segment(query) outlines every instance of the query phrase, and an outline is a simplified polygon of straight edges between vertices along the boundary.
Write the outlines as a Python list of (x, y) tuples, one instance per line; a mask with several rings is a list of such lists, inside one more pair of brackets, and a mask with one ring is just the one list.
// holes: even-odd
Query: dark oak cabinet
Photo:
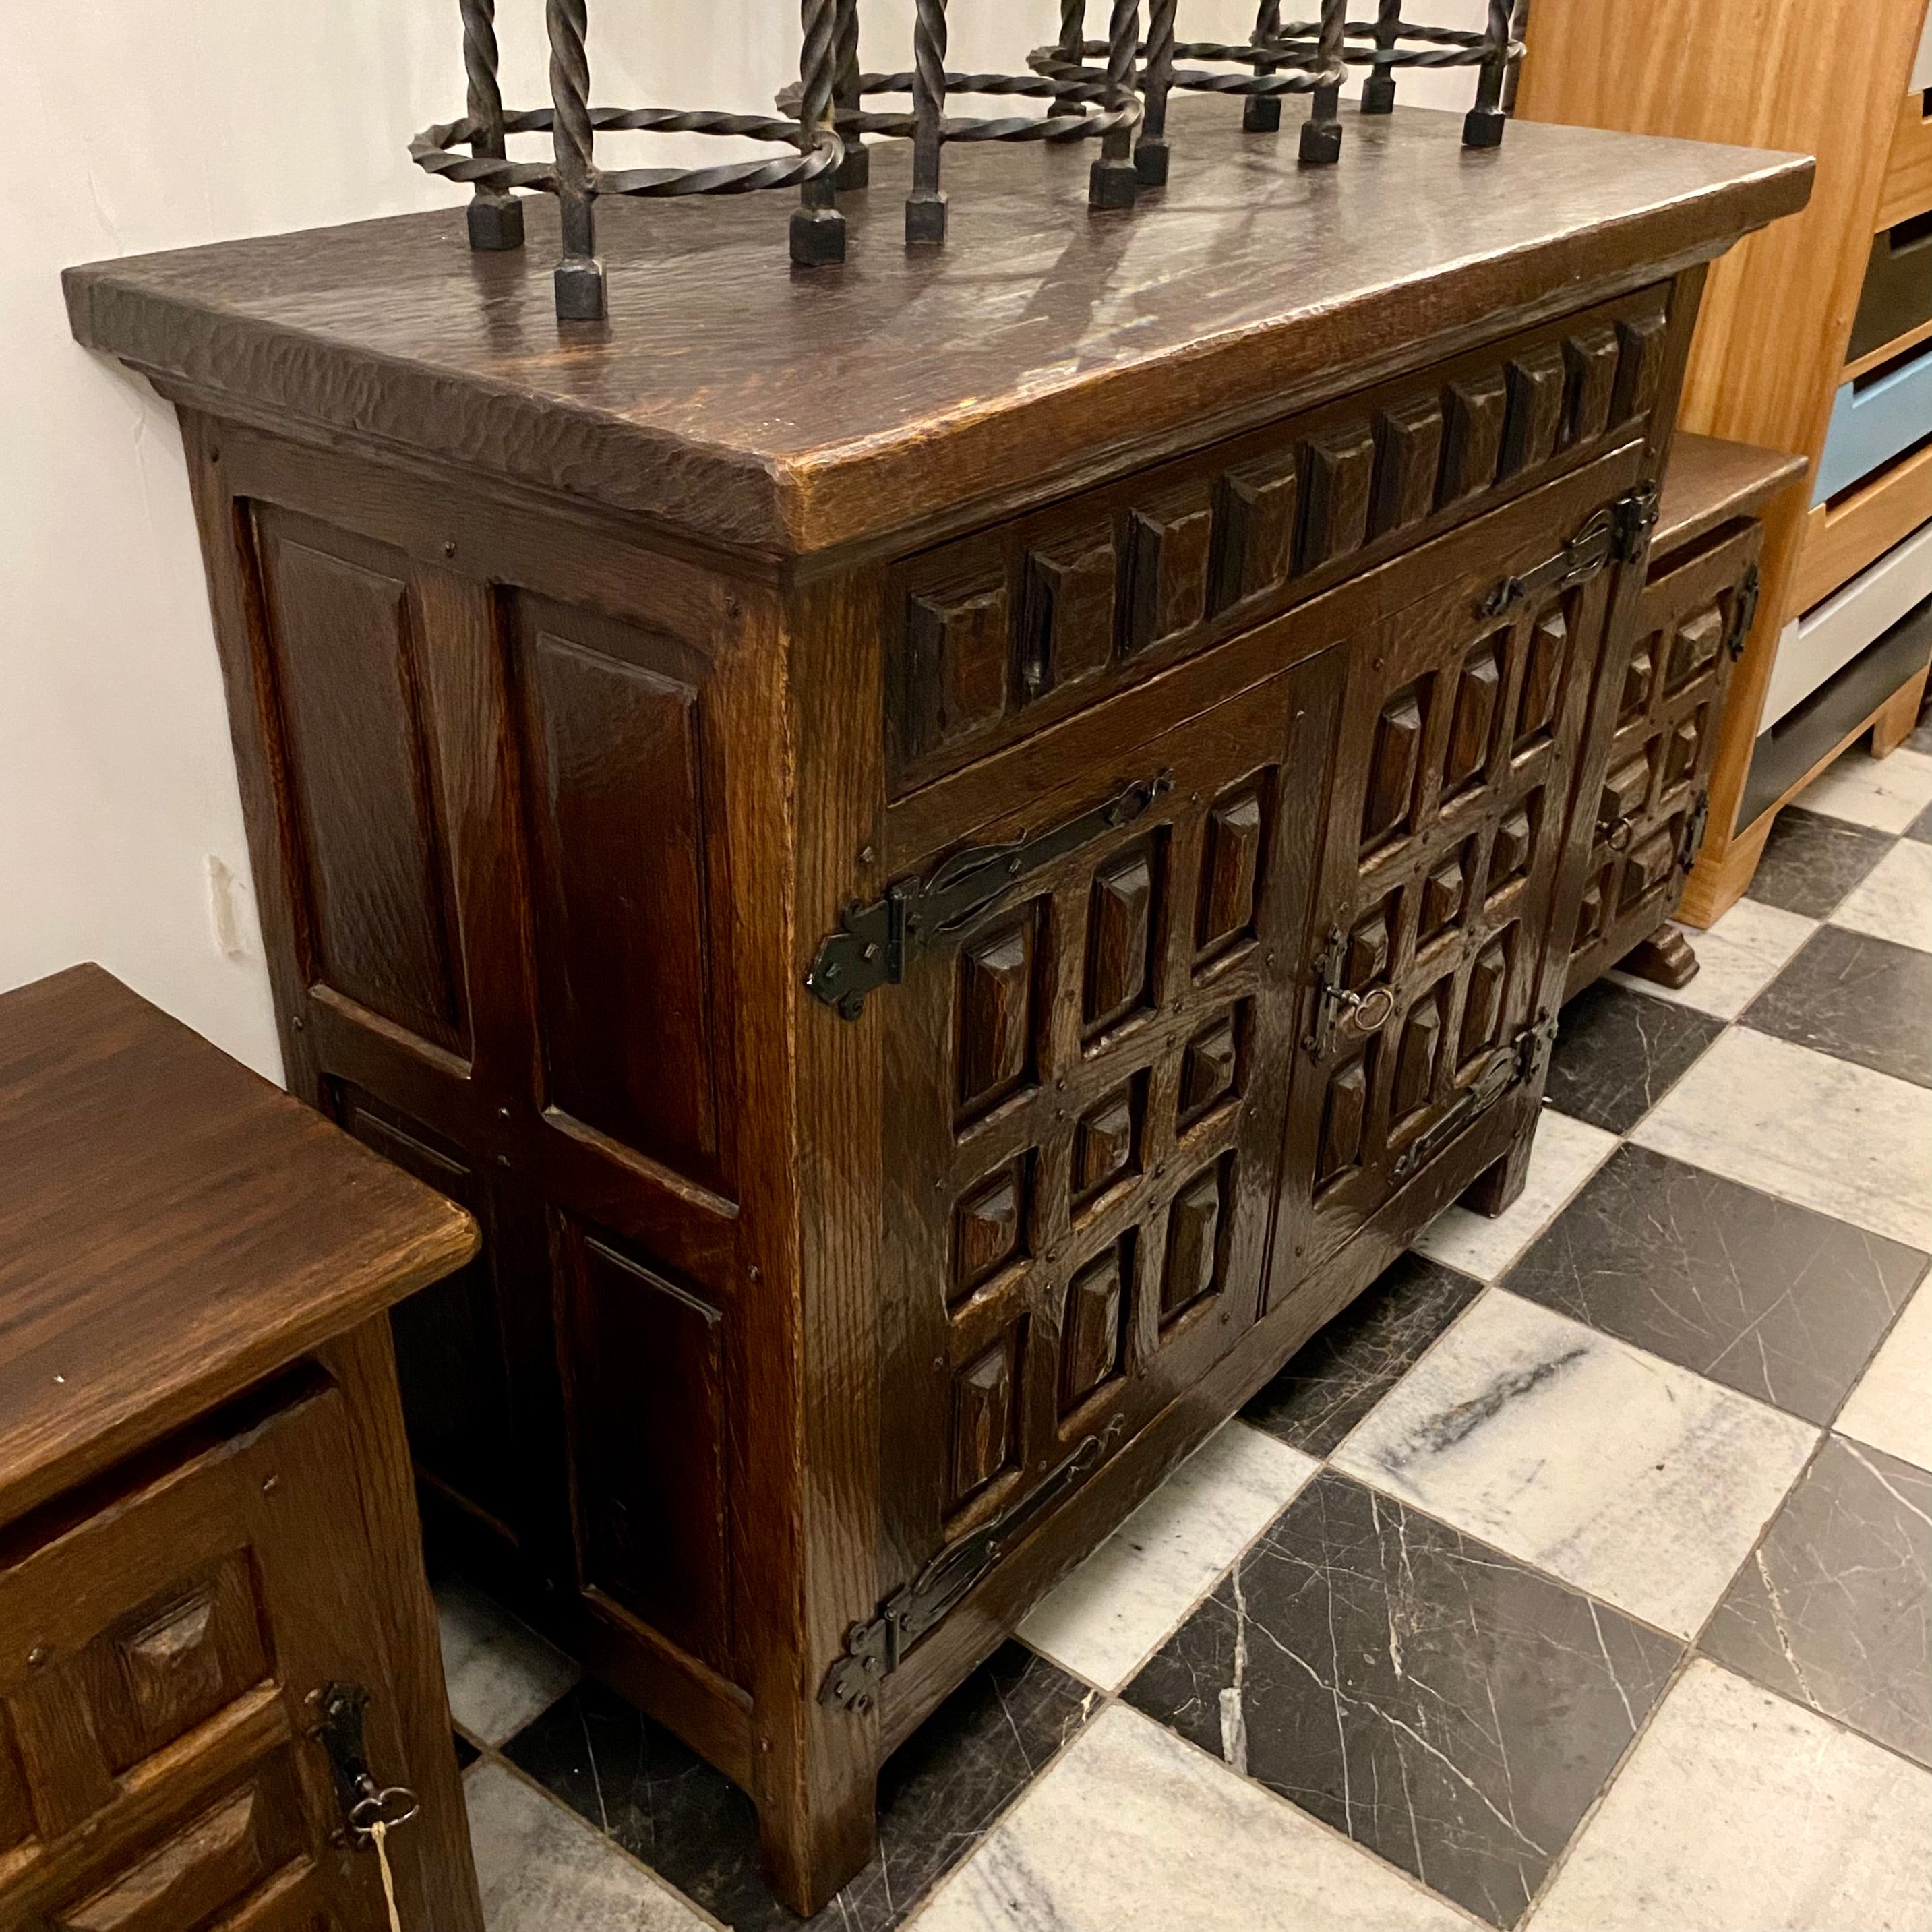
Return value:
[[(1520, 1186), (1613, 746), (1600, 692), (1625, 657), (1702, 265), (1806, 193), (1802, 162), (1527, 125), (1472, 165), (1447, 116), (1366, 120), (1341, 169), (1282, 178), (1255, 205), (1250, 140), (1213, 103), (1183, 104), (1190, 172), (1128, 224), (1086, 214), (1081, 170), (1048, 154), (1011, 175), (962, 150), (944, 253), (904, 250), (883, 149), (844, 269), (785, 279), (753, 206), (611, 210), (612, 322), (558, 332), (540, 259), (462, 254), (460, 217), (423, 217), (74, 272), (76, 329), (146, 371), (182, 406), (292, 1084), (478, 1220), (483, 1252), (396, 1317), (421, 1484), (439, 1532), (755, 1798), (780, 1893), (810, 1910), (868, 1856), (878, 1765), (1038, 1596), (1451, 1200), (1502, 1207)], [(1641, 845), (1676, 806), (1646, 793)]]

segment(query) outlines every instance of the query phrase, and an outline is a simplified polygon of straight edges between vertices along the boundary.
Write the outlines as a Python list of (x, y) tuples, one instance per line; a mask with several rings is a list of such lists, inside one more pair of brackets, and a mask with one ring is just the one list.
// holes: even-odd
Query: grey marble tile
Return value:
[(1316, 1472), (1316, 1461), (1272, 1436), (1237, 1421), (1223, 1427), (1171, 1474), (1093, 1553), (1038, 1603), (1022, 1622), (1017, 1634), (1029, 1646), (1092, 1684), (1111, 1692), (1166, 1637), (1224, 1570)]
[(1546, 1092), (1551, 1106), (1614, 1133), (1627, 1132), (1662, 1097), (1723, 1030), (1723, 1022), (1713, 1017), (1658, 1000), (1607, 980), (1599, 980), (1562, 1010)]
[(1932, 1922), (1932, 1776), (1808, 1711), (1700, 1659), (1675, 1685), (1528, 1922), (1529, 1932), (1921, 1932)]
[(581, 1673), (575, 1663), (471, 1583), (453, 1576), (444, 1576), (434, 1585), (444, 1672), (452, 1718), (483, 1744), (499, 1745), (556, 1702), (578, 1681)]
[(1883, 759), (1874, 759), (1863, 746), (1856, 746), (1843, 754), (1801, 794), (1805, 808), (1892, 834), (1899, 834), (1932, 803), (1932, 756), (1901, 747)]
[(1515, 1923), (1661, 1691), (1682, 1654), (1682, 1646), (1331, 1470), (1310, 1485), (1129, 1687), (1127, 1701), (1500, 1927)]
[(1902, 838), (1834, 912), (1832, 923), (1932, 953), (1932, 844)]
[(1699, 1646), (1712, 1658), (1916, 1760), (1932, 1766), (1932, 1473), (1836, 1436), (1828, 1438), (1720, 1604)]
[(1932, 755), (1932, 701), (1929, 701), (1921, 712), (1914, 728), (1904, 741), (1906, 747), (1921, 753)]
[(1343, 1444), (1330, 1464), (1630, 1613), (1688, 1638), (1701, 1626), (1809, 1456), (1818, 1436), (1810, 1426), (1552, 1311), (1491, 1288)]
[(1631, 1135), (1636, 1142), (1932, 1252), (1932, 1091), (1744, 1027), (1732, 1027)]
[[(1010, 1642), (969, 1678), (890, 1760), (880, 1777), (879, 1854), (811, 1923), (850, 1932), (881, 1932), (896, 1926), (1083, 1724), (1097, 1699), (1048, 1661)], [(513, 1742), (506, 1755), (545, 1787), (737, 1932), (796, 1927), (801, 1922), (772, 1897), (760, 1874), (755, 1814), (748, 1797), (669, 1733), (603, 1688), (587, 1683)]]
[(1836, 1426), (1840, 1433), (1932, 1472), (1932, 1280), (1914, 1295), (1838, 1416)]
[(1350, 1306), (1321, 1330), (1241, 1412), (1246, 1421), (1311, 1456), (1329, 1454), (1480, 1291), (1479, 1281), (1417, 1255), (1403, 1256)]
[(1932, 954), (1828, 924), (1819, 930), (1742, 1016), (1742, 1024), (1923, 1086), (1932, 1086)]
[(1512, 1292), (1812, 1422), (1829, 1424), (1928, 1264), (1924, 1253), (1641, 1147), (1624, 1144), (1504, 1279)]
[(474, 1766), (464, 1780), (471, 1839), (488, 1932), (705, 1932), (709, 1923), (676, 1894), (569, 1810), (524, 1783), (500, 1763), (485, 1761)]
[(1474, 1922), (1348, 1841), (1132, 1712), (1116, 1704), (1100, 1717), (938, 1892), (915, 1922), (918, 1932), (1469, 1932)]
[(1932, 806), (1929, 806), (1906, 830), (1904, 837), (1922, 842), (1932, 842)]
[(1747, 893), (1754, 899), (1817, 920), (1828, 917), (1847, 893), (1877, 864), (1893, 842), (1886, 835), (1792, 806), (1779, 812)]

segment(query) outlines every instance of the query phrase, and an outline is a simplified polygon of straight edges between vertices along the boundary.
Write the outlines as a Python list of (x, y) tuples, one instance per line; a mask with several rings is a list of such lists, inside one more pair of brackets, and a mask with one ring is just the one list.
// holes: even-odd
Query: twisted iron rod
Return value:
[(1151, 0), (1142, 78), (1144, 117), (1134, 155), (1137, 183), (1142, 187), (1164, 186), (1169, 175), (1169, 145), (1164, 134), (1167, 101), (1173, 78), (1175, 54), (1175, 21), (1178, 0)]
[[(835, 125), (842, 124), (846, 116), (859, 111), (861, 100), (857, 0), (838, 0), (835, 19), (836, 68), (833, 97)], [(856, 135), (845, 142), (835, 184), (839, 188), (855, 189), (867, 186), (869, 177), (868, 152)]]
[(1500, 104), (1511, 53), (1510, 26), (1514, 0), (1489, 0), (1485, 36), (1488, 50), (1480, 69), (1476, 104), (1465, 119), (1464, 146), (1474, 148), (1490, 148), (1500, 145), (1506, 122)]
[[(494, 25), (494, 0), (460, 0), (469, 120), (476, 131), (472, 143), (472, 156), (488, 161), (506, 158), (504, 112), (499, 80), (499, 51)], [(506, 190), (478, 182), (466, 215), (471, 248), (481, 250), (502, 250), (521, 247), (524, 236), (521, 204)]]
[[(1282, 116), (1280, 95), (1250, 94), (1244, 103), (1243, 125), (1250, 132), (1274, 132), (1278, 130)], [(1282, 32), (1280, 0), (1261, 0), (1252, 40), (1257, 46), (1265, 46), (1280, 39)], [(1280, 70), (1278, 62), (1257, 59), (1254, 68), (1257, 77), (1271, 75)]]
[(606, 314), (603, 266), (596, 259), (593, 138), (590, 110), (586, 0), (546, 0), (546, 21), (550, 51), (549, 74), (554, 110), (552, 133), (561, 214), (562, 256), (555, 273), (557, 310), (560, 320), (598, 320)]
[[(1086, 0), (1060, 0), (1060, 31), (1057, 45), (1061, 59), (1077, 66), (1083, 58)], [(1078, 103), (1063, 98), (1055, 99), (1048, 110), (1050, 116), (1064, 117), (1078, 116), (1083, 111)]]
[(913, 184), (905, 206), (905, 236), (908, 245), (936, 244), (944, 241), (946, 200), (940, 186), (944, 109), (948, 87), (945, 63), (948, 36), (945, 0), (916, 0), (914, 45), (913, 96), (914, 130)]
[(836, 206), (834, 169), (842, 155), (842, 146), (832, 127), (832, 95), (841, 56), (838, 39), (840, 0), (801, 0), (800, 88), (797, 140), (801, 157), (810, 157), (816, 148), (830, 154), (830, 164), (801, 177), (799, 207), (792, 217), (790, 248), (793, 260), (801, 266), (822, 266), (844, 260), (845, 222)]
[(1298, 154), (1303, 163), (1326, 165), (1340, 160), (1342, 130), (1340, 114), (1340, 76), (1343, 71), (1346, 30), (1346, 0), (1322, 0), (1318, 44), (1318, 59), (1325, 78), (1314, 92), (1310, 118), (1302, 126)]
[[(1090, 175), (1090, 203), (1096, 208), (1118, 208), (1132, 206), (1138, 182), (1131, 155), (1132, 131), (1124, 118), (1102, 136), (1100, 156), (1094, 162)], [(1109, 22), (1108, 65), (1104, 98), (1109, 109), (1120, 110), (1133, 99), (1135, 64), (1139, 44), (1138, 0), (1113, 0)]]
[[(1396, 80), (1390, 64), (1378, 62), (1364, 83), (1360, 110), (1366, 114), (1384, 114), (1392, 112), (1396, 98)], [(1394, 54), (1402, 27), (1402, 0), (1378, 0), (1374, 44), (1378, 55)]]

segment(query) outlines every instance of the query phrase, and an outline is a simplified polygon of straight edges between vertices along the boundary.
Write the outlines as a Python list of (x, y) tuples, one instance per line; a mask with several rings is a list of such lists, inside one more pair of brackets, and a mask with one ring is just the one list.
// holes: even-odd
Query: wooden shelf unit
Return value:
[[(1689, 365), (1679, 421), (1682, 428), (1796, 453), (1814, 476), (1840, 386), (1909, 349), (1932, 330), (1918, 328), (1848, 365), (1847, 350), (1875, 234), (1932, 210), (1932, 124), (1912, 85), (1927, 0), (1534, 0), (1515, 111), (1521, 118), (1807, 152), (1817, 158), (1816, 190), (1804, 214), (1750, 238), (1713, 269)], [(1790, 489), (1766, 512), (1760, 613), (1732, 683), (1712, 775), (1708, 832), (1678, 916), (1707, 926), (1744, 893), (1785, 794), (1744, 824), (1739, 818), (1774, 660), (1785, 624), (1848, 581), (1932, 515), (1932, 450), (1909, 454), (1833, 503), (1809, 508), (1807, 491)], [(1896, 746), (1895, 721), (1917, 707), (1923, 670), (1875, 706), (1807, 777), (1869, 730), (1880, 755)]]

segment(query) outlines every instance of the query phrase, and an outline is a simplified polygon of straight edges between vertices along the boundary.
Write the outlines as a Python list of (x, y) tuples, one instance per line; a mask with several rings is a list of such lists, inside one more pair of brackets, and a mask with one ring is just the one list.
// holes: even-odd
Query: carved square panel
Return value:
[(1382, 414), (1376, 427), (1378, 444), (1376, 493), (1371, 521), (1373, 534), (1378, 536), (1423, 522), (1434, 512), (1445, 424), (1440, 396), (1433, 391), (1400, 403)]
[(1724, 640), (1726, 627), (1723, 609), (1713, 604), (1688, 618), (1678, 626), (1672, 641), (1667, 681), (1668, 688), (1676, 690), (1708, 669), (1715, 660)]
[(1492, 845), (1486, 896), (1491, 898), (1528, 874), (1533, 855), (1537, 812), (1540, 809), (1540, 794), (1536, 793), (1499, 822)]
[(1145, 1077), (1138, 1076), (1104, 1097), (1082, 1117), (1075, 1130), (1070, 1177), (1071, 1190), (1076, 1206), (1082, 1205), (1138, 1168), (1141, 1123), (1144, 1109)]
[(958, 1203), (954, 1216), (953, 1259), (950, 1302), (959, 1302), (1024, 1254), (1033, 1157), (1030, 1153), (1015, 1158), (976, 1184)]
[(1477, 849), (1476, 842), (1472, 839), (1450, 853), (1429, 872), (1422, 882), (1418, 932), (1418, 947), (1426, 946), (1459, 926), (1468, 902)]
[(1384, 976), (1390, 967), (1400, 906), (1400, 892), (1392, 892), (1358, 920), (1350, 932), (1344, 962), (1344, 982), (1348, 991), (1361, 992)]
[(952, 586), (922, 587), (909, 596), (907, 612), (906, 687), (903, 694), (904, 740), (909, 752), (917, 756), (959, 743), (997, 722), (1005, 710), (1009, 654), (1009, 599), (1004, 569), (995, 560), (988, 560), (985, 575)]
[(1442, 795), (1446, 800), (1481, 780), (1486, 774), (1499, 722), (1504, 650), (1508, 639), (1507, 632), (1492, 636), (1471, 650), (1456, 679), (1451, 720), (1444, 754)]
[(1316, 1166), (1316, 1186), (1324, 1187), (1359, 1165), (1364, 1150), (1375, 1047), (1373, 1042), (1360, 1054), (1338, 1066), (1332, 1073), (1324, 1098)]
[(1160, 1292), (1160, 1317), (1163, 1324), (1219, 1289), (1222, 1285), (1224, 1231), (1227, 1219), (1232, 1156), (1198, 1174), (1178, 1191), (1170, 1206)]
[(1022, 1324), (1016, 1324), (954, 1378), (952, 1404), (950, 1471), (952, 1504), (957, 1508), (1017, 1461), (1017, 1390), (1022, 1340)]
[(1206, 614), (1213, 516), (1205, 482), (1192, 485), (1160, 503), (1136, 508), (1130, 515), (1127, 648), (1138, 652), (1198, 626)]
[(1384, 703), (1376, 725), (1371, 748), (1362, 827), (1362, 848), (1369, 850), (1409, 829), (1417, 790), (1424, 730), (1424, 707), (1431, 680), (1423, 680), (1395, 693)]
[(1558, 605), (1543, 612), (1532, 623), (1528, 636), (1513, 745), (1518, 754), (1552, 735), (1559, 704), (1564, 665), (1570, 643), (1568, 621), (1563, 609)]
[(1033, 1080), (1035, 1060), (1035, 979), (1041, 908), (1037, 901), (1014, 916), (968, 941), (958, 952), (956, 1031), (958, 1105), (962, 1116), (982, 1113)]
[(1090, 895), (1084, 980), (1084, 1019), (1089, 1034), (1110, 1028), (1152, 1002), (1157, 865), (1165, 847), (1151, 844), (1132, 848), (1108, 860), (1096, 874)]
[(1465, 1067), (1498, 1044), (1502, 1035), (1514, 926), (1493, 936), (1481, 949), (1468, 968), (1459, 1052), (1460, 1064)]
[(1623, 762), (1607, 776), (1598, 810), (1598, 836), (1606, 836), (1621, 821), (1630, 818), (1641, 809), (1648, 789), (1651, 773), (1649, 746), (1637, 755)]
[(1237, 1090), (1239, 1071), (1240, 1015), (1232, 1012), (1217, 1018), (1191, 1039), (1184, 1052), (1178, 1106), (1178, 1126), (1184, 1131), (1198, 1121)]
[(1633, 722), (1646, 712), (1655, 688), (1656, 664), (1662, 641), (1661, 633), (1654, 633), (1642, 640), (1634, 650), (1627, 667), (1624, 687), (1619, 705), (1619, 724)]
[(1675, 871), (1678, 834), (1674, 825), (1660, 829), (1631, 850), (1625, 862), (1621, 888), (1619, 911), (1628, 910), (1664, 883)]
[(1570, 338), (1564, 345), (1567, 384), (1563, 442), (1565, 447), (1593, 440), (1606, 432), (1610, 421), (1619, 350), (1616, 329), (1604, 326)]
[(1302, 493), (1304, 501), (1299, 566), (1304, 573), (1356, 551), (1366, 539), (1376, 466), (1376, 439), (1366, 424), (1352, 424), (1311, 437), (1305, 450)]
[(1253, 934), (1262, 870), (1265, 816), (1259, 782), (1249, 782), (1224, 795), (1209, 808), (1204, 826), (1195, 947), (1196, 962), (1217, 955)]
[(1414, 1003), (1403, 1022), (1398, 1043), (1390, 1103), (1390, 1123), (1393, 1128), (1430, 1103), (1438, 1066), (1448, 982), (1440, 982)]
[(1508, 391), (1502, 371), (1492, 370), (1455, 380), (1447, 386), (1448, 416), (1441, 479), (1440, 502), (1446, 507), (1492, 487), (1496, 479), (1508, 406)]
[(1555, 452), (1563, 423), (1566, 383), (1564, 358), (1559, 346), (1552, 344), (1530, 351), (1508, 364), (1508, 406), (1501, 464), (1501, 472), (1506, 477), (1545, 463)]
[(1665, 742), (1662, 788), (1665, 792), (1689, 780), (1694, 774), (1701, 744), (1706, 713), (1702, 709), (1678, 722), (1669, 734)]
[(1573, 952), (1580, 952), (1600, 937), (1604, 931), (1614, 864), (1601, 867), (1587, 884), (1580, 902), (1576, 938), (1573, 944)]
[(1078, 682), (1102, 670), (1112, 660), (1114, 646), (1117, 561), (1111, 523), (1066, 535), (1030, 551), (1026, 562), (1019, 670), (1021, 697), (1026, 702), (1052, 689)]
[(1214, 608), (1220, 610), (1283, 586), (1292, 570), (1299, 506), (1298, 476), (1293, 454), (1274, 456), (1229, 470), (1221, 478), (1215, 551)]
[(1124, 1237), (1073, 1274), (1067, 1286), (1061, 1328), (1060, 1406), (1063, 1414), (1073, 1409), (1124, 1370), (1126, 1304), (1132, 1265), (1132, 1237)]

